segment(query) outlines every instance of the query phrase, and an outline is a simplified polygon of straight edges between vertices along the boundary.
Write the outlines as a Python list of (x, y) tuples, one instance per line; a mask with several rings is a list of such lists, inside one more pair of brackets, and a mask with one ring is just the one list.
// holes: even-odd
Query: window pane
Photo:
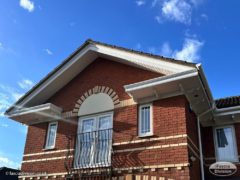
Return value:
[(94, 119), (87, 119), (83, 121), (82, 124), (82, 132), (89, 132), (93, 131), (94, 125)]
[(146, 132), (150, 132), (150, 107), (147, 107), (146, 110)]
[(82, 130), (80, 134), (78, 135), (79, 141), (80, 151), (79, 155), (80, 163), (80, 167), (82, 167), (89, 166), (91, 162), (91, 158), (93, 155), (94, 136), (93, 129), (94, 131), (94, 119), (86, 119), (82, 121)]
[(216, 129), (217, 147), (218, 156), (218, 160), (224, 161), (232, 161), (236, 160), (235, 147), (233, 136), (233, 129), (230, 127), (226, 127), (228, 128), (220, 128)]
[(112, 127), (110, 127), (111, 125), (111, 117), (109, 116), (102, 116), (104, 117), (100, 117), (99, 120), (99, 128), (100, 130), (104, 129), (108, 129)]
[(145, 118), (144, 114), (145, 116), (145, 112), (144, 108), (141, 108), (141, 119), (140, 117), (141, 121), (141, 128), (140, 126), (141, 130), (141, 133), (144, 133), (145, 125), (144, 116)]
[(50, 124), (48, 132), (48, 138), (47, 147), (53, 147), (54, 145), (54, 143), (56, 135), (56, 131), (57, 125), (55, 124)]
[(96, 147), (96, 152), (95, 161), (96, 163), (100, 163), (107, 164), (109, 161), (111, 147), (110, 145), (110, 141), (112, 138), (112, 132), (110, 128), (111, 128), (111, 116), (104, 116), (99, 118), (99, 126), (98, 137)]
[(141, 134), (145, 134), (150, 132), (150, 106), (146, 106), (148, 107), (142, 107), (141, 110), (141, 114), (140, 112), (141, 117), (140, 118), (141, 122), (140, 123), (141, 125), (140, 130)]

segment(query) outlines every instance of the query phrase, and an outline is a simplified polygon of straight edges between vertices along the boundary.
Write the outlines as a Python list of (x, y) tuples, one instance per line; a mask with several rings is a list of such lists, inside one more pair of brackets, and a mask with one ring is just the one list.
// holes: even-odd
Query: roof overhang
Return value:
[(213, 111), (213, 118), (209, 120), (205, 121), (203, 119), (202, 124), (203, 122), (205, 126), (217, 126), (229, 124), (238, 123), (240, 122), (240, 106), (234, 106), (236, 107), (220, 108), (222, 109), (215, 108)]
[(115, 61), (132, 66), (159, 73), (162, 75), (170, 75), (186, 71), (192, 70), (196, 68), (193, 64), (180, 61), (173, 60), (159, 56), (149, 55), (139, 52), (127, 50), (126, 49), (108, 45), (90, 41), (88, 41), (84, 44), (60, 65), (50, 73), (27, 93), (21, 98), (11, 107), (6, 111), (6, 115), (12, 114), (20, 108), (25, 107), (31, 107), (39, 105), (45, 103), (49, 98), (63, 87), (90, 64), (99, 57), (106, 58), (110, 60)]
[(205, 112), (212, 108), (211, 101), (204, 85), (197, 69), (183, 72), (172, 75), (156, 78), (150, 80), (144, 81), (137, 83), (124, 86), (127, 93), (128, 92), (130, 96), (132, 96), (136, 102), (142, 103), (155, 100), (160, 99), (171, 97), (179, 95), (185, 95), (189, 102), (193, 111), (198, 115), (200, 115)]
[(47, 122), (61, 119), (61, 115), (62, 109), (50, 103), (46, 103), (48, 104), (43, 104), (41, 105), (28, 108), (23, 108), (19, 109), (13, 113), (8, 115), (8, 117), (16, 121), (26, 125), (30, 125), (42, 122)]

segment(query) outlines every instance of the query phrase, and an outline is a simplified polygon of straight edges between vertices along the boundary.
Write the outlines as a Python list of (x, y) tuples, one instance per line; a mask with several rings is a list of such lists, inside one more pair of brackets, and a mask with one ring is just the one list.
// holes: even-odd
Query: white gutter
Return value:
[(202, 148), (201, 132), (200, 125), (200, 119), (201, 118), (197, 117), (198, 131), (199, 146), (200, 158), (200, 165), (201, 169), (200, 167), (201, 171), (201, 179), (204, 180), (205, 180), (204, 167), (203, 157)]
[(208, 82), (205, 75), (201, 64), (200, 63), (196, 65), (196, 69), (197, 68), (199, 72), (199, 76), (201, 77), (201, 81), (204, 88), (207, 92), (207, 97), (209, 97), (209, 100), (213, 107), (211, 108), (215, 108), (215, 102), (210, 89)]
[(205, 180), (204, 164), (203, 157), (202, 145), (201, 130), (200, 118), (201, 116), (206, 114), (206, 113), (211, 111), (213, 114), (213, 109), (215, 108), (215, 104), (214, 99), (212, 95), (211, 91), (203, 70), (201, 64), (197, 64), (196, 67), (198, 69), (199, 75), (199, 79), (201, 83), (202, 89), (203, 87), (204, 92), (207, 97), (209, 102), (208, 102), (210, 107), (209, 110), (208, 110), (197, 116), (198, 132), (199, 147), (200, 159), (201, 179), (204, 180)]
[(215, 112), (219, 112), (220, 114), (220, 112), (233, 111), (240, 110), (240, 106), (234, 106), (234, 107), (220, 108), (222, 109), (216, 108), (214, 110)]
[(214, 115), (215, 117), (220, 116), (225, 116), (229, 115), (240, 114), (240, 108), (238, 107), (239, 108), (235, 108), (231, 109), (233, 108), (219, 109), (215, 109), (214, 111)]

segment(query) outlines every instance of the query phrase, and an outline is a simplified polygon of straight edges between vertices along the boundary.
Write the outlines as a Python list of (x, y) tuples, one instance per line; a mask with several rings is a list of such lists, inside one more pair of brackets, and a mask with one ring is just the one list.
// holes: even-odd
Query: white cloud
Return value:
[(34, 83), (30, 80), (28, 79), (24, 79), (18, 82), (19, 87), (23, 89), (28, 90), (33, 87)]
[(21, 93), (15, 92), (16, 93), (12, 93), (12, 97), (14, 98), (14, 101), (16, 101), (21, 98), (24, 94), (25, 93)]
[(9, 97), (5, 94), (0, 92), (0, 117), (4, 117), (4, 113), (5, 111), (9, 106), (10, 102)]
[(208, 16), (207, 15), (203, 13), (202, 15), (201, 13), (201, 17), (206, 20), (208, 20)]
[(139, 0), (135, 1), (137, 5), (137, 6), (141, 6), (145, 4), (146, 2), (143, 0)]
[(201, 4), (202, 4), (203, 0), (152, 0), (152, 8), (157, 8), (159, 12), (154, 18), (158, 23), (162, 23), (165, 21), (174, 21), (180, 23), (187, 24), (185, 25), (190, 25), (192, 21), (192, 11)]
[(171, 50), (170, 46), (168, 42), (167, 42), (163, 43), (163, 44), (161, 48), (160, 54), (163, 56), (169, 57), (172, 56), (172, 48)]
[(21, 7), (29, 11), (30, 12), (34, 11), (34, 3), (32, 1), (28, 0), (20, 0), (19, 4), (20, 4)]
[(197, 6), (203, 2), (203, 0), (190, 0), (193, 5)]
[(6, 157), (2, 155), (0, 155), (0, 167), (6, 167), (15, 168), (19, 168), (20, 166), (20, 164), (14, 161), (13, 161)]
[(163, 23), (163, 20), (161, 16), (155, 16), (155, 20), (160, 24)]
[[(5, 111), (10, 105), (13, 101), (13, 99), (10, 94), (6, 92), (1, 92), (0, 90), (0, 117), (4, 117), (4, 113)], [(1, 90), (3, 90), (1, 87), (0, 85)]]
[(201, 49), (204, 44), (204, 42), (202, 42), (196, 39), (192, 39), (186, 38), (184, 42), (183, 46), (181, 50), (178, 50), (174, 52), (174, 58), (182, 60), (185, 60), (193, 62), (194, 61), (199, 61), (200, 59), (200, 54), (199, 54)]
[(153, 0), (152, 3), (152, 7), (156, 7), (157, 4), (159, 4), (160, 0)]
[[(10, 106), (21, 97), (24, 95), (24, 92), (21, 91), (26, 90), (28, 90), (23, 88), (29, 88), (31, 87), (33, 83), (30, 83), (33, 81), (28, 80), (30, 81), (22, 81), (18, 82), (19, 88), (19, 89), (16, 89), (12, 87), (2, 84), (0, 84), (0, 117), (4, 117), (4, 113), (9, 106)], [(23, 89), (20, 89), (21, 87)]]
[(44, 49), (45, 52), (49, 55), (53, 55), (53, 52), (52, 51), (48, 49)]
[(186, 29), (184, 33), (185, 37), (192, 39), (197, 39), (197, 34), (193, 33), (192, 33), (190, 29)]
[(1, 53), (3, 49), (4, 51), (4, 48), (2, 42), (0, 42), (0, 51)]
[(202, 47), (204, 44), (205, 43), (196, 39), (186, 38), (185, 39), (182, 48), (183, 49), (177, 50), (172, 50), (169, 44), (167, 43), (163, 43), (160, 53), (161, 53), (161, 55), (177, 59), (181, 60), (185, 60), (190, 62), (194, 62), (199, 61), (201, 57), (200, 55), (200, 51)]
[(186, 0), (165, 0), (162, 6), (162, 15), (165, 19), (174, 21), (186, 24), (191, 24), (192, 7), (191, 6)]

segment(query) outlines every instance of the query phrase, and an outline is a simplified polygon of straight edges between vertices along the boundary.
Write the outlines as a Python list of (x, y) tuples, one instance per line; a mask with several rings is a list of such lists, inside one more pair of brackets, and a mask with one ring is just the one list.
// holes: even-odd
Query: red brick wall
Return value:
[(201, 178), (200, 165), (200, 157), (199, 148), (198, 133), (198, 129), (197, 118), (195, 114), (190, 108), (190, 106), (188, 102), (186, 104), (186, 111), (187, 123), (186, 121), (188, 138), (189, 149), (188, 147), (189, 153), (189, 158), (192, 156), (196, 158), (196, 160), (194, 161), (189, 160), (191, 165), (190, 166), (190, 175), (191, 179), (195, 179), (197, 180)]
[[(161, 74), (151, 72), (135, 68), (108, 60), (98, 59), (90, 65), (63, 88), (47, 101), (61, 107), (66, 111), (72, 110), (77, 100), (81, 97), (83, 93), (97, 85), (102, 86), (106, 86), (113, 89), (118, 95), (120, 100), (124, 100), (130, 98), (124, 90), (123, 86), (129, 84), (161, 76)], [(195, 124), (194, 119), (187, 112), (188, 105), (185, 96), (179, 96), (153, 102), (153, 109), (154, 137), (163, 137), (176, 135), (189, 134), (189, 136), (197, 144), (196, 136), (193, 132), (187, 131), (187, 126), (192, 127), (195, 132)], [(113, 166), (118, 167), (126, 167), (150, 165), (188, 163), (189, 151), (188, 146), (180, 146), (176, 147), (170, 147), (159, 149), (144, 150), (125, 153), (115, 153), (113, 159)], [(139, 138), (137, 133), (138, 123), (138, 105), (132, 105), (131, 106), (120, 108), (114, 110), (113, 129), (114, 129), (113, 138), (114, 143), (133, 140), (148, 139), (150, 138)], [(44, 152), (44, 148), (47, 130), (47, 123), (34, 125), (29, 127), (24, 154)], [(67, 148), (68, 136), (76, 135), (77, 129), (77, 117), (66, 123), (64, 119), (58, 123), (56, 146), (54, 150), (61, 150)], [(40, 162), (28, 163), (22, 163), (22, 171), (48, 172), (51, 173), (64, 172), (64, 159)], [(184, 143), (188, 142), (187, 137), (173, 139), (165, 139), (157, 141), (130, 145), (121, 145), (113, 148), (117, 150), (127, 148), (144, 147), (160, 145)], [(182, 179), (190, 179), (188, 166), (183, 169), (177, 171), (175, 167), (163, 173), (161, 169), (161, 175), (168, 174), (167, 177), (182, 177)], [(65, 153), (58, 153), (56, 154), (51, 154), (27, 157), (26, 155), (22, 160), (27, 160), (54, 157), (61, 157)], [(71, 142), (71, 148), (75, 148), (74, 137)], [(194, 164), (194, 170), (196, 169)]]
[[(47, 135), (48, 123), (41, 123), (39, 124), (33, 125), (28, 127), (28, 131), (27, 136), (25, 147), (24, 154), (28, 154), (35, 153), (44, 152), (46, 137)], [(68, 141), (68, 136), (72, 136), (76, 134), (77, 128), (77, 118), (73, 119), (72, 119), (71, 123), (63, 122), (65, 121), (60, 121), (58, 124), (57, 130), (56, 145), (54, 150), (65, 149), (66, 149), (66, 145)]]
[[(186, 134), (186, 125), (185, 108), (185, 104), (186, 100), (182, 95), (177, 97), (171, 98), (155, 101), (153, 103), (153, 114), (154, 118), (153, 125), (154, 123), (153, 129), (155, 137), (169, 136), (182, 134)], [(114, 121), (113, 125), (116, 132), (114, 133), (116, 142), (120, 141), (133, 140), (137, 139), (138, 131), (138, 126), (137, 122), (138, 116), (138, 105), (134, 105), (125, 107), (114, 110)]]
[(125, 91), (123, 86), (129, 84), (134, 83), (153, 78), (163, 76), (160, 74), (156, 73), (136, 68), (119, 63), (109, 60), (97, 59), (71, 81), (51, 98), (47, 101), (59, 106), (61, 106), (65, 111), (72, 110), (76, 102), (87, 90), (91, 89), (97, 85), (101, 86), (105, 86), (113, 89), (118, 95), (120, 100), (129, 99), (129, 95)]

